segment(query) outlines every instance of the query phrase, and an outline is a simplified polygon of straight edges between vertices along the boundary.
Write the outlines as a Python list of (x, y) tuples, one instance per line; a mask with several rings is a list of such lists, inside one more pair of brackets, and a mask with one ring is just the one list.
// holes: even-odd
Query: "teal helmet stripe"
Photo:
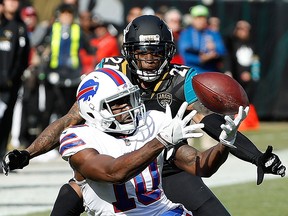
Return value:
[(190, 104), (194, 102), (198, 99), (192, 85), (192, 78), (196, 75), (198, 74), (196, 70), (192, 68), (187, 72), (185, 79), (184, 88), (184, 90), (185, 100)]

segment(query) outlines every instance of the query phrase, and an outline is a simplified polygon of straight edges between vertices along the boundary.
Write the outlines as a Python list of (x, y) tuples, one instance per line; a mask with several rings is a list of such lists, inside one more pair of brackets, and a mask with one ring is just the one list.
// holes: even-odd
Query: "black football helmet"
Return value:
[[(130, 22), (124, 30), (124, 34), (122, 54), (127, 60), (129, 65), (134, 71), (141, 80), (148, 82), (152, 82), (156, 80), (160, 77), (162, 72), (168, 67), (171, 60), (174, 55), (176, 50), (175, 45), (173, 41), (173, 37), (172, 32), (167, 25), (163, 20), (156, 16), (150, 15), (144, 15), (134, 19), (132, 22)], [(157, 68), (150, 69), (144, 68), (139, 67), (143, 61), (151, 61), (151, 59), (148, 60), (140, 57), (142, 53), (142, 55), (150, 54), (153, 56), (152, 59), (153, 62), (158, 61)]]

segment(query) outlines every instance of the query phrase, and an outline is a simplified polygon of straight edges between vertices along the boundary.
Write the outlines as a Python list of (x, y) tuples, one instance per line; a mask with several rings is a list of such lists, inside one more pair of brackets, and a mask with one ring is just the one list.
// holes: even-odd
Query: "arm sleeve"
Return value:
[[(235, 156), (243, 160), (251, 163), (257, 165), (260, 157), (263, 153), (257, 149), (257, 148), (246, 136), (239, 132), (237, 132), (237, 136), (234, 145), (238, 148), (234, 149), (231, 148), (230, 152)], [(219, 137), (222, 130), (220, 126), (220, 125), (225, 123), (225, 121), (223, 117), (217, 114), (211, 114), (206, 116), (202, 119), (201, 123), (204, 123), (205, 127), (203, 129), (208, 135), (215, 139), (219, 141)]]

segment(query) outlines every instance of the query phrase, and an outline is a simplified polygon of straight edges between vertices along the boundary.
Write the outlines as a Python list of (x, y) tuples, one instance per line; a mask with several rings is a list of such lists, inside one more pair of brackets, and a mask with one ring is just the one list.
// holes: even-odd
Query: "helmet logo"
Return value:
[(152, 43), (150, 42), (159, 43), (160, 41), (160, 37), (157, 33), (156, 35), (140, 35), (139, 38), (140, 43)]
[(99, 82), (94, 81), (93, 79), (89, 79), (83, 84), (79, 90), (77, 97), (77, 100), (79, 100), (83, 99), (85, 101), (90, 101), (90, 100), (96, 93), (99, 87)]
[(156, 94), (158, 104), (164, 108), (166, 107), (166, 104), (171, 105), (172, 103), (172, 94), (165, 92), (161, 92), (163, 93), (157, 93), (157, 96)]

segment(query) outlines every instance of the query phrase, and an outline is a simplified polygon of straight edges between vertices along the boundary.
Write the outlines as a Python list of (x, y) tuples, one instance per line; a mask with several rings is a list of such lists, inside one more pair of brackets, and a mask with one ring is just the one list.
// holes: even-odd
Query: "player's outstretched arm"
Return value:
[[(257, 184), (261, 184), (263, 180), (264, 173), (268, 173), (278, 175), (285, 176), (285, 172), (286, 168), (282, 163), (278, 156), (272, 152), (272, 148), (267, 147), (269, 148), (268, 154), (263, 153), (244, 135), (240, 132), (238, 132), (236, 138), (234, 145), (238, 148), (229, 150), (235, 156), (242, 160), (249, 162), (257, 166), (258, 175)], [(219, 136), (221, 132), (220, 125), (224, 123), (225, 121), (223, 117), (217, 114), (211, 114), (204, 117), (201, 121), (205, 126), (203, 129), (208, 135), (215, 139), (219, 141)], [(266, 151), (267, 152), (268, 148)]]
[(83, 121), (82, 117), (79, 114), (78, 106), (76, 102), (74, 104), (66, 115), (58, 119), (49, 125), (35, 140), (26, 150), (30, 153), (30, 158), (33, 158), (40, 155), (45, 153), (53, 149), (58, 146), (59, 146), (59, 138), (61, 134), (64, 129), (70, 126), (75, 125)]
[(45, 153), (53, 149), (59, 145), (59, 139), (60, 135), (65, 128), (79, 123), (84, 119), (79, 115), (78, 106), (76, 102), (66, 115), (55, 121), (46, 128), (35, 140), (27, 149), (23, 150), (19, 150), (15, 149), (9, 152), (4, 156), (2, 164), (3, 170), (6, 175), (8, 175), (9, 171), (17, 169), (21, 169), (29, 164), (29, 160), (35, 157)]
[(212, 176), (227, 159), (229, 152), (230, 148), (219, 143), (203, 152), (201, 152), (190, 146), (186, 144), (178, 148), (176, 152), (175, 157), (173, 161), (176, 166), (181, 169), (194, 175), (204, 177), (208, 177)]
[(244, 108), (240, 105), (238, 114), (235, 119), (229, 116), (225, 116), (224, 119), (227, 121), (223, 124), (220, 125), (222, 130), (219, 136), (220, 143), (201, 153), (195, 149), (187, 145), (184, 145), (177, 149), (174, 162), (176, 166), (192, 174), (204, 177), (209, 177), (215, 173), (219, 168), (227, 159), (230, 148), (235, 148), (234, 143), (236, 139), (237, 130), (242, 122), (246, 117), (249, 109), (249, 107)]

